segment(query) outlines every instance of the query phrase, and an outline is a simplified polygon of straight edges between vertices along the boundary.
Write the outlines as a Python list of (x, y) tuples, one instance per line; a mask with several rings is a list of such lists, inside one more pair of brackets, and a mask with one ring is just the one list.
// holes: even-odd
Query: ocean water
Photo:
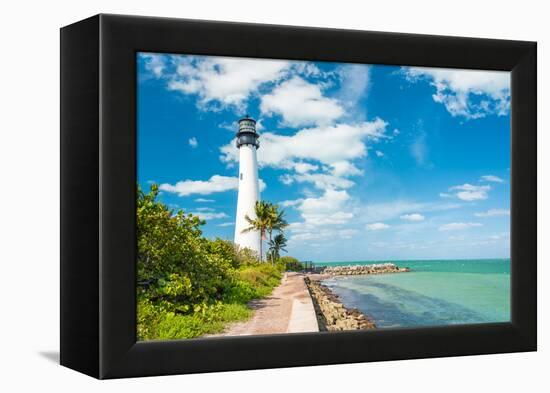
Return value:
[[(391, 274), (334, 277), (323, 281), (325, 285), (329, 286), (347, 307), (357, 308), (374, 321), (378, 328), (410, 327), (499, 322), (510, 322), (510, 259), (481, 259), (479, 260), (441, 260), (395, 261), (398, 266), (411, 268), (411, 272)], [(350, 262), (315, 263), (318, 266), (359, 265), (385, 262), (361, 261)]]

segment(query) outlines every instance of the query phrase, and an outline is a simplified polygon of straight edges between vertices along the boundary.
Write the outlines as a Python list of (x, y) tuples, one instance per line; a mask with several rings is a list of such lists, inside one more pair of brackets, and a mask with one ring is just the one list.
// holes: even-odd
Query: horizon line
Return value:
[[(427, 261), (460, 261), (483, 260), (497, 260), (512, 259), (509, 255), (508, 257), (494, 257), (472, 258), (426, 258), (404, 259), (391, 259), (393, 258), (385, 259), (356, 260), (330, 261), (319, 261), (311, 260), (311, 262), (316, 263), (341, 263), (374, 262), (404, 262)], [(300, 260), (300, 262), (310, 262), (310, 260)]]

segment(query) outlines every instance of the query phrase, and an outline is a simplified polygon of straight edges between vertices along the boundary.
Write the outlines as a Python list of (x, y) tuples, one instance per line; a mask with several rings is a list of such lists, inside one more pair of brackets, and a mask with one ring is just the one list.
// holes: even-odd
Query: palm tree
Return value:
[[(272, 242), (272, 234), (274, 230), (282, 233), (283, 229), (289, 225), (284, 218), (284, 210), (279, 210), (278, 205), (274, 204), (269, 204), (269, 219), (268, 224), (267, 231), (269, 235), (269, 244), (273, 243)], [(271, 254), (271, 260), (272, 264), (274, 263), (273, 256)]]
[(251, 231), (259, 231), (261, 236), (260, 247), (260, 263), (263, 259), (263, 240), (266, 240), (266, 234), (269, 234), (269, 241), (271, 244), (273, 231), (277, 231), (281, 232), (288, 224), (284, 218), (284, 210), (279, 210), (279, 206), (266, 201), (257, 201), (255, 205), (255, 212), (256, 218), (252, 219), (247, 214), (245, 217), (250, 226), (242, 231), (243, 233)]
[(280, 255), (280, 251), (287, 251), (285, 248), (287, 244), (287, 240), (284, 235), (283, 233), (278, 233), (273, 239), (269, 241), (269, 250), (271, 255), (272, 261), (272, 263), (275, 259), (279, 259)]
[(257, 201), (255, 205), (255, 218), (253, 219), (246, 215), (245, 216), (246, 221), (248, 222), (250, 226), (242, 231), (242, 233), (253, 231), (259, 231), (261, 236), (260, 243), (260, 261), (261, 263), (263, 258), (262, 253), (263, 245), (263, 241), (266, 237), (266, 232), (270, 226), (272, 219), (272, 215), (271, 204), (267, 202), (261, 201)]

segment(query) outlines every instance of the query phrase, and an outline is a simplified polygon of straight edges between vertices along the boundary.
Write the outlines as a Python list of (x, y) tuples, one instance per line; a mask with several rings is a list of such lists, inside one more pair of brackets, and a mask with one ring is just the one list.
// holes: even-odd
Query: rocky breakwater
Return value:
[(371, 329), (376, 328), (375, 324), (357, 309), (349, 309), (344, 306), (336, 295), (334, 295), (330, 289), (318, 281), (310, 280), (309, 276), (304, 279), (310, 293), (316, 313), (320, 331), (335, 331), (348, 330)]
[(408, 272), (410, 268), (399, 268), (396, 264), (392, 263), (380, 263), (382, 264), (360, 265), (338, 266), (330, 267), (326, 267), (322, 272), (323, 274), (336, 275), (341, 275), (345, 276), (350, 275), (383, 274), (389, 273)]

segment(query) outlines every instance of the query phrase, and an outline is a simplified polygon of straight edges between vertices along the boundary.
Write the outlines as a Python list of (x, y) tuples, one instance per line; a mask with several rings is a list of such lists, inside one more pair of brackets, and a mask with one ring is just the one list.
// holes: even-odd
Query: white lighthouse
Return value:
[(260, 254), (260, 244), (261, 240), (259, 231), (250, 231), (243, 233), (243, 230), (251, 226), (244, 217), (247, 215), (252, 219), (256, 219), (255, 210), (255, 205), (259, 198), (258, 164), (257, 163), (257, 150), (259, 147), (259, 135), (256, 131), (256, 121), (247, 115), (243, 118), (239, 120), (239, 128), (237, 134), (236, 146), (239, 150), (239, 184), (234, 243), (241, 248), (248, 248)]

